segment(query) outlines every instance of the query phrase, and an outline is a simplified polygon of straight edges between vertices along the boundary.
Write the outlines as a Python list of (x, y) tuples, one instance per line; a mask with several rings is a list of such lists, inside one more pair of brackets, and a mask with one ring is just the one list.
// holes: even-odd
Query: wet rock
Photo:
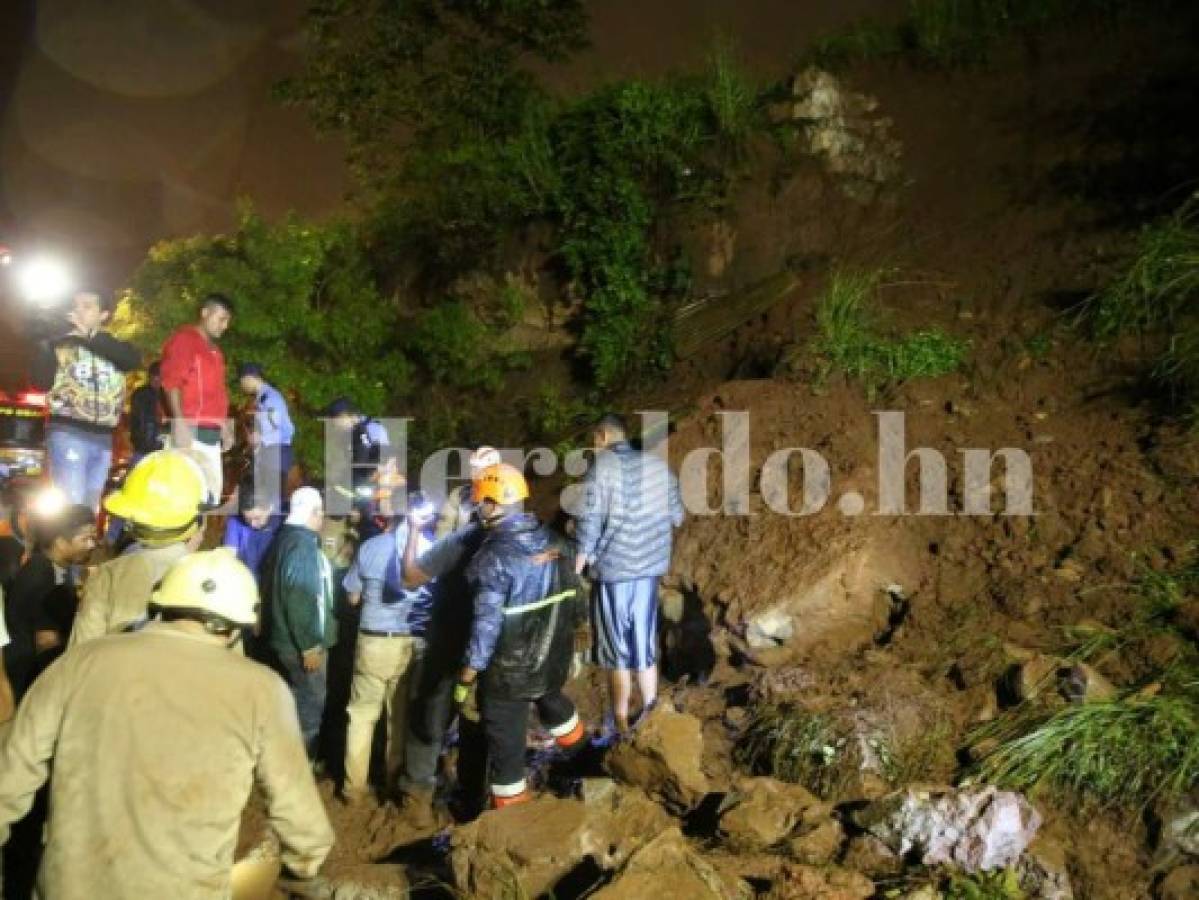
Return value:
[(581, 856), (590, 856), (603, 870), (610, 871), (620, 867), (652, 837), (671, 827), (673, 820), (659, 805), (653, 802), (639, 790), (610, 782), (612, 789), (602, 792), (592, 791), (590, 796), (584, 795), (584, 803), (587, 808), (587, 824), (582, 835)]
[(451, 864), (456, 887), (470, 895), (482, 898), (499, 898), (511, 896), (539, 896), (547, 892), (582, 859), (583, 832), (586, 822), (586, 805), (570, 800), (541, 799), (485, 813), (474, 822), (455, 831), (451, 844)]
[(803, 787), (767, 778), (744, 778), (738, 780), (730, 794), (727, 807), (720, 817), (719, 826), (721, 833), (734, 849), (745, 851), (761, 850), (779, 843), (805, 820), (813, 824), (827, 818), (831, 810)]
[(1199, 865), (1188, 865), (1173, 870), (1163, 879), (1156, 892), (1157, 900), (1193, 900), (1199, 896)]
[(1162, 871), (1189, 859), (1199, 859), (1199, 789), (1169, 805), (1164, 805), (1156, 812), (1161, 823), (1155, 859), (1156, 867)]
[(1019, 665), (1008, 677), (1016, 699), (1023, 701), (1056, 695), (1072, 703), (1098, 702), (1114, 699), (1119, 691), (1102, 675), (1086, 663), (1071, 663), (1054, 656), (1038, 653)]
[(812, 67), (796, 76), (792, 85), (793, 101), (789, 116), (800, 124), (809, 152), (824, 159), (829, 171), (848, 180), (847, 191), (851, 196), (868, 199), (872, 193), (862, 193), (861, 188), (871, 184), (878, 185), (893, 180), (899, 173), (900, 143), (891, 136), (891, 120), (878, 114), (878, 100), (850, 90), (829, 72)]
[(593, 895), (593, 900), (639, 900), (673, 897), (703, 900), (748, 900), (754, 895), (748, 883), (725, 876), (690, 847), (678, 827), (673, 827), (662, 832), (638, 851), (612, 882)]
[(905, 865), (901, 858), (879, 839), (869, 834), (851, 837), (841, 861), (845, 867), (861, 872), (873, 878), (878, 879), (896, 876), (903, 872)]
[(549, 798), (485, 813), (473, 823), (456, 829), (452, 837), (450, 860), (456, 886), (468, 895), (482, 897), (541, 896), (588, 857), (603, 871), (617, 870), (650, 839), (670, 826), (670, 816), (639, 791), (623, 787), (608, 779), (594, 778), (584, 781), (584, 802)]
[(638, 727), (631, 742), (621, 744), (609, 753), (605, 765), (611, 775), (621, 782), (638, 787), (654, 798), (676, 810), (685, 811), (694, 808), (709, 791), (708, 782), (700, 767), (703, 752), (702, 723), (693, 716), (678, 712), (662, 703)]
[(1073, 900), (1074, 895), (1068, 872), (1066, 852), (1059, 844), (1038, 836), (1016, 866), (1020, 888), (1030, 900)]
[(340, 871), (331, 880), (332, 900), (400, 900), (410, 896), (411, 885), (408, 880), (403, 866), (391, 864), (364, 864), (348, 870)]
[(925, 865), (954, 865), (968, 872), (985, 871), (1014, 865), (1032, 841), (1041, 823), (1041, 816), (1020, 794), (984, 786), (957, 790), (950, 788), (909, 788), (895, 793), (854, 814), (854, 821), (901, 857), (915, 857)]
[(766, 649), (784, 644), (795, 635), (794, 619), (786, 611), (775, 609), (763, 613), (749, 620), (746, 629), (746, 641), (752, 649)]
[(797, 862), (809, 865), (822, 865), (830, 862), (837, 857), (845, 840), (845, 831), (839, 822), (830, 818), (810, 829), (790, 839), (787, 845), (788, 851)]
[(808, 900), (815, 897), (824, 900), (864, 900), (874, 895), (875, 889), (873, 882), (859, 873), (835, 866), (812, 866), (788, 864), (784, 868), (766, 896), (767, 900)]

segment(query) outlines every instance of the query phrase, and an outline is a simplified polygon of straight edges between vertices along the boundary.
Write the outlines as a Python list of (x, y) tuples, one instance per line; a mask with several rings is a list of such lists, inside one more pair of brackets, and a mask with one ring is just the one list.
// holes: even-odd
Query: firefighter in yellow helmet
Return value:
[(259, 785), (295, 891), (308, 894), (335, 839), (308, 765), (287, 685), (268, 668), (229, 651), (245, 627), (257, 621), (258, 592), (252, 575), (228, 548), (189, 555), (168, 571), (152, 602), (153, 619), (140, 633), (102, 638), (67, 653), (43, 673), (27, 695), (0, 750), (0, 843), (7, 839), (9, 826), (24, 815), (53, 766), (46, 845), (38, 878), (39, 895), (60, 900), (91, 900), (96, 897), (227, 898), (242, 812), (255, 782)]
[(174, 563), (198, 547), (202, 537), (201, 506), (208, 490), (201, 469), (187, 454), (176, 450), (162, 450), (147, 455), (131, 470), (122, 487), (103, 500), (108, 513), (123, 518), (134, 543), (122, 554), (98, 567), (85, 584), (68, 646), (74, 646), (107, 634), (128, 630), (144, 623), (153, 588)]
[(575, 630), (585, 617), (581, 594), (575, 577), (573, 553), (563, 542), (557, 542), (535, 516), (522, 509), (530, 493), (522, 473), (511, 465), (501, 464), (486, 468), (474, 482), (473, 499), (487, 534), (465, 572), (474, 597), (474, 616), (464, 664), (454, 698), (462, 703), (477, 680), (479, 704), (487, 737), (492, 804), (498, 808), (528, 799), (524, 757), (530, 703), (536, 706), (541, 724), (552, 734), (561, 748), (572, 751), (582, 747), (586, 732), (573, 704), (562, 692), (572, 661)]

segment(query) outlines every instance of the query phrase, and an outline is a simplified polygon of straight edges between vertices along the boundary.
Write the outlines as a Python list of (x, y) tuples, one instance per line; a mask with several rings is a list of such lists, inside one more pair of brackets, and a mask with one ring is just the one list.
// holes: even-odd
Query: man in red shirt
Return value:
[(233, 428), (229, 419), (224, 357), (217, 343), (228, 327), (233, 313), (232, 301), (224, 295), (214, 293), (205, 297), (201, 305), (199, 322), (181, 327), (164, 343), (161, 362), (161, 381), (171, 418), (170, 446), (187, 452), (200, 464), (208, 487), (210, 505), (220, 505), (223, 484), (222, 452), (231, 449), (233, 442)]

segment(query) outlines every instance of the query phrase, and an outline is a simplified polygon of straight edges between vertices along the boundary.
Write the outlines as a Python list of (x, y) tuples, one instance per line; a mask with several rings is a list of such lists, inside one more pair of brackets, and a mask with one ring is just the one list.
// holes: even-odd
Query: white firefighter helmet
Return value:
[(258, 619), (259, 595), (256, 579), (231, 548), (220, 548), (214, 550), (197, 552), (186, 555), (170, 568), (153, 594), (152, 603), (163, 610), (186, 610), (211, 614), (237, 625), (252, 625)]

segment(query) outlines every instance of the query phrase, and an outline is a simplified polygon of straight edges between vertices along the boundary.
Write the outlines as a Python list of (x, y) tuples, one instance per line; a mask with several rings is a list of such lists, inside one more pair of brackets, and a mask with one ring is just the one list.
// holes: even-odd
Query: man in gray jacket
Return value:
[(628, 441), (626, 425), (617, 415), (606, 415), (592, 432), (597, 458), (585, 481), (581, 505), (577, 517), (576, 537), (579, 547), (575, 571), (580, 574), (590, 564), (593, 583), (591, 608), (596, 663), (609, 671), (609, 685), (616, 731), (627, 733), (634, 672), (645, 710), (651, 707), (657, 698), (657, 662), (658, 583), (669, 570), (673, 529), (681, 525), (684, 515), (677, 480), (661, 457), (635, 450)]

